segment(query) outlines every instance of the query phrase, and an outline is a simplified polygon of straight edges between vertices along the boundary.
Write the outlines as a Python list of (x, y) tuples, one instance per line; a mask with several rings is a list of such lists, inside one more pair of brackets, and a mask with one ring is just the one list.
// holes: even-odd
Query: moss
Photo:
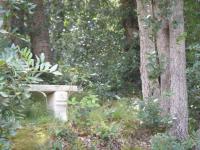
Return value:
[(28, 127), (21, 129), (18, 131), (16, 136), (11, 139), (12, 143), (12, 149), (15, 150), (38, 150), (40, 145), (43, 145), (48, 142), (49, 138), (50, 138), (47, 133), (47, 130), (45, 128), (39, 127)]

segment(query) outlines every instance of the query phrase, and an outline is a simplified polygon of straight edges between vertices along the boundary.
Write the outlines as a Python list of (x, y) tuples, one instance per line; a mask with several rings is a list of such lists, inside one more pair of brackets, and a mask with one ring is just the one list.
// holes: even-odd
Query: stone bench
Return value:
[(40, 85), (30, 84), (28, 90), (28, 91), (33, 92), (40, 92), (45, 93), (46, 97), (47, 97), (47, 101), (48, 105), (47, 104), (48, 109), (52, 111), (55, 117), (63, 121), (67, 121), (68, 117), (67, 116), (67, 101), (70, 93), (75, 92), (79, 92), (83, 90), (77, 87), (78, 86), (68, 85)]

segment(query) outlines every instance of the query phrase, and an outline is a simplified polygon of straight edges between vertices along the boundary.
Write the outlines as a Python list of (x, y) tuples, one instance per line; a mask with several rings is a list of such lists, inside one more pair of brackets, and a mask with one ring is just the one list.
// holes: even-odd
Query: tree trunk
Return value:
[[(188, 135), (188, 117), (187, 98), (186, 75), (186, 69), (185, 46), (185, 40), (178, 40), (184, 32), (183, 4), (183, 0), (171, 0), (170, 3), (171, 9), (170, 20), (166, 19), (168, 18), (164, 16), (163, 17), (161, 12), (165, 10), (167, 6), (164, 5), (160, 7), (161, 2), (155, 1), (153, 0), (149, 1), (145, 1), (137, 0), (137, 7), (139, 16), (138, 18), (140, 34), (140, 55), (141, 62), (140, 66), (142, 85), (142, 93), (144, 99), (152, 96), (160, 99), (160, 103), (164, 113), (170, 113), (173, 119), (173, 125), (170, 131), (171, 134), (179, 139), (185, 139)], [(152, 81), (149, 77), (148, 66), (147, 66), (149, 62), (146, 56), (147, 53), (150, 53), (154, 51), (157, 53), (158, 58), (157, 65), (161, 66), (165, 64), (160, 76)], [(148, 17), (152, 17), (149, 19), (161, 23), (161, 26), (156, 33), (153, 33), (152, 27), (145, 24), (145, 19), (148, 19)], [(166, 92), (170, 92), (172, 96), (168, 97), (164, 96)], [(169, 1), (163, 1), (168, 5)]]
[(44, 7), (43, 0), (32, 0), (32, 4), (33, 3), (37, 5), (34, 12), (33, 16), (30, 17), (29, 20), (30, 27), (31, 31), (30, 30), (31, 46), (32, 50), (35, 55), (39, 55), (42, 53), (44, 53), (46, 58), (46, 61), (52, 62), (52, 52), (50, 47), (50, 43), (48, 27), (48, 20), (46, 16), (45, 15), (45, 11)]
[[(161, 2), (156, 2), (154, 11), (155, 19), (161, 23), (161, 27), (158, 30), (156, 34), (156, 44), (158, 53), (159, 61), (162, 71), (160, 75), (160, 98), (160, 105), (163, 110), (163, 115), (168, 114), (170, 111), (170, 97), (168, 96), (166, 96), (170, 94), (170, 62), (169, 39), (169, 22), (165, 15), (162, 15), (162, 8), (159, 7), (160, 3)], [(161, 1), (167, 3), (169, 2), (166, 0)]]
[(158, 79), (152, 80), (149, 79), (148, 65), (149, 63), (147, 55), (149, 53), (155, 52), (156, 48), (155, 46), (154, 39), (151, 39), (152, 32), (146, 24), (143, 19), (147, 16), (150, 15), (152, 16), (153, 14), (151, 4), (151, 2), (144, 2), (140, 0), (137, 0), (138, 21), (139, 26), (140, 42), (140, 70), (142, 85), (142, 90), (143, 98), (145, 99), (155, 97), (153, 98), (158, 98), (160, 94), (159, 84), (159, 80)]
[(162, 105), (160, 105), (164, 112), (162, 113), (165, 114), (169, 113), (170, 109), (170, 97), (166, 95), (170, 94), (170, 69), (169, 65), (170, 65), (169, 59), (170, 55), (169, 50), (169, 28), (167, 20), (163, 20), (163, 25), (159, 31), (158, 30), (157, 37), (157, 44), (158, 52), (160, 63), (160, 65), (164, 65), (162, 69), (163, 69), (162, 73), (160, 75), (160, 89), (161, 93), (160, 104)]
[[(187, 97), (186, 76), (186, 68), (185, 47), (185, 40), (178, 41), (178, 39), (184, 32), (184, 26), (183, 5), (183, 0), (171, 0), (172, 4), (172, 14), (170, 20), (170, 62), (171, 84), (171, 89), (172, 93), (171, 100), (171, 109), (170, 107), (171, 116), (175, 119), (173, 123), (173, 127), (171, 128), (170, 133), (180, 139), (185, 139), (188, 135), (188, 116)], [(175, 22), (177, 22), (177, 26), (175, 26)]]

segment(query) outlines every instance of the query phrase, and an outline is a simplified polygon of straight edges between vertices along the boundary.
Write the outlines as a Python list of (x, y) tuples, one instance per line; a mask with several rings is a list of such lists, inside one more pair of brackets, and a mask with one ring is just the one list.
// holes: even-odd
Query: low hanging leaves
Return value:
[(33, 59), (33, 55), (30, 50), (31, 49), (25, 48), (20, 50), (19, 47), (13, 47), (19, 51), (20, 56), (24, 61), (25, 64), (28, 65), (29, 70), (32, 71), (34, 70), (36, 74), (37, 73), (42, 73), (40, 72), (46, 73), (50, 73), (56, 75), (62, 75), (62, 73), (58, 71), (58, 66), (57, 64), (53, 65), (52, 66), (49, 62), (45, 62), (45, 57), (44, 53), (41, 53), (39, 57), (37, 55), (35, 60)]

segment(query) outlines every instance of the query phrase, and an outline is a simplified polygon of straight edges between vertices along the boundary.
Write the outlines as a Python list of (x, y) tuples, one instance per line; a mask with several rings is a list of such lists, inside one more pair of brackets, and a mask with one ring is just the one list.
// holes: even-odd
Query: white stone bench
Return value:
[(28, 90), (28, 91), (33, 92), (40, 92), (45, 93), (45, 94), (47, 97), (48, 109), (52, 111), (55, 117), (63, 121), (67, 121), (68, 117), (67, 116), (67, 101), (70, 93), (73, 92), (78, 92), (83, 90), (77, 87), (78, 86), (68, 85), (42, 85), (30, 84)]

